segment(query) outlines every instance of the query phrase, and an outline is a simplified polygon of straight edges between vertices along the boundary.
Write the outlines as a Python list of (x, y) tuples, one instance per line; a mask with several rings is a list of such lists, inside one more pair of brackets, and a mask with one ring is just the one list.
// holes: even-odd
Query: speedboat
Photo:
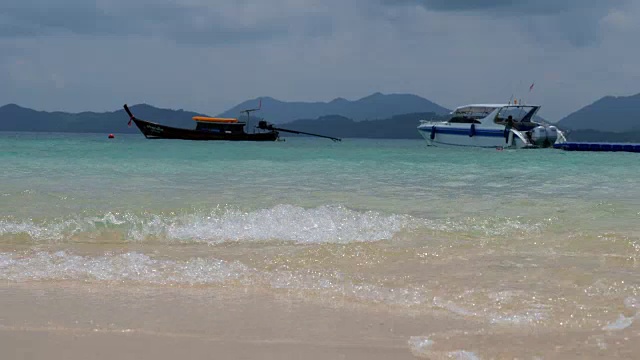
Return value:
[(537, 105), (516, 104), (474, 104), (458, 107), (451, 113), (449, 119), (445, 121), (432, 121), (422, 120), (417, 130), (430, 146), (457, 146), (495, 148), (548, 148), (560, 143), (566, 142), (566, 137), (558, 128), (535, 120), (535, 116), (541, 107)]

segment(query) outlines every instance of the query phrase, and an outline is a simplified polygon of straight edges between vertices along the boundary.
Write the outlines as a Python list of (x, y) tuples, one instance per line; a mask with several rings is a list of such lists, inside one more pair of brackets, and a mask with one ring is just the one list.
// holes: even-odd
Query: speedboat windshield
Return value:
[(533, 122), (533, 118), (540, 106), (514, 105), (509, 105), (501, 108), (498, 112), (494, 121), (497, 124), (506, 124), (510, 118), (513, 122), (520, 123), (529, 123)]
[(476, 119), (481, 119), (487, 116), (496, 109), (496, 107), (488, 106), (464, 106), (457, 109), (452, 113), (453, 117), (464, 117)]
[(497, 108), (497, 107), (479, 105), (479, 106), (474, 105), (470, 106), (466, 106), (455, 109), (451, 114), (451, 118), (447, 121), (450, 123), (474, 123), (478, 124), (482, 123), (478, 120), (485, 118)]

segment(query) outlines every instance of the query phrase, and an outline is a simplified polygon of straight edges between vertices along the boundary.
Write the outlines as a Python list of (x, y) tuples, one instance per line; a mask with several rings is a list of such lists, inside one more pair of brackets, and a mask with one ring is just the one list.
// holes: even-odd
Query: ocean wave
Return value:
[(93, 257), (76, 255), (61, 251), (53, 253), (47, 252), (29, 252), (21, 254), (11, 253), (0, 253), (0, 279), (17, 282), (38, 281), (87, 281), (130, 282), (160, 285), (177, 284), (187, 285), (218, 284), (236, 281), (241, 283), (248, 284), (251, 270), (240, 262), (232, 262), (215, 259), (194, 258), (187, 261), (161, 260), (154, 259), (145, 254), (134, 252)]
[(325, 243), (343, 243), (387, 240), (403, 229), (411, 226), (412, 217), (404, 215), (386, 215), (372, 211), (362, 212), (351, 210), (341, 206), (323, 206), (310, 209), (289, 205), (279, 205), (272, 208), (248, 212), (231, 209), (219, 209), (209, 212), (200, 212), (189, 214), (158, 214), (108, 213), (102, 216), (79, 217), (39, 222), (29, 221), (0, 220), (0, 237), (17, 236), (25, 236), (34, 241), (62, 241), (76, 237), (96, 238), (105, 233), (114, 232), (126, 241), (144, 241), (150, 239), (160, 239), (169, 241), (207, 243), (213, 244), (234, 241), (287, 241), (304, 244)]
[(65, 251), (50, 252), (42, 251), (26, 251), (20, 252), (0, 253), (0, 279), (18, 283), (60, 281), (153, 285), (164, 286), (235, 286), (247, 288), (263, 288), (290, 293), (312, 294), (320, 294), (322, 299), (348, 300), (371, 304), (385, 304), (404, 307), (430, 305), (426, 290), (422, 288), (387, 287), (376, 284), (363, 282), (339, 272), (310, 270), (290, 271), (286, 270), (266, 271), (247, 266), (241, 262), (199, 257), (182, 260), (157, 258), (138, 252), (130, 252), (117, 254), (109, 253), (98, 256), (88, 256), (78, 255)]
[(399, 233), (417, 231), (416, 236), (423, 238), (439, 237), (443, 239), (461, 235), (489, 239), (504, 236), (529, 236), (541, 233), (554, 219), (535, 221), (527, 219), (494, 217), (446, 219), (424, 219), (405, 214), (385, 214), (374, 211), (356, 211), (339, 205), (308, 208), (291, 205), (278, 205), (271, 208), (249, 211), (243, 211), (231, 208), (218, 208), (211, 211), (196, 211), (192, 213), (170, 213), (164, 214), (120, 212), (110, 212), (97, 216), (77, 216), (41, 220), (6, 218), (0, 220), (0, 240), (23, 239), (36, 242), (93, 241), (107, 241), (142, 242), (152, 240), (183, 243), (201, 243), (214, 244), (251, 241), (256, 242), (281, 241), (302, 244), (371, 242), (390, 240)]
[[(463, 299), (457, 296), (459, 304), (445, 298), (434, 297), (434, 289), (424, 284), (408, 284), (403, 281), (393, 283), (389, 279), (375, 280), (328, 269), (270, 270), (255, 268), (237, 260), (224, 260), (211, 257), (195, 257), (184, 259), (174, 259), (153, 256), (139, 252), (109, 253), (98, 255), (80, 255), (67, 251), (41, 251), (29, 250), (0, 253), (0, 280), (18, 283), (66, 281), (84, 283), (116, 283), (121, 285), (180, 286), (228, 287), (260, 289), (313, 298), (334, 303), (352, 302), (358, 304), (381, 305), (414, 311), (444, 310), (458, 317), (483, 321), (489, 324), (506, 324), (520, 326), (532, 326), (542, 322), (546, 317), (543, 310), (538, 310), (535, 319), (528, 318), (528, 312), (522, 313), (522, 307), (509, 310), (496, 308), (492, 299)], [(479, 311), (469, 310), (465, 306), (480, 307)], [(523, 295), (513, 300), (517, 303), (523, 302)]]

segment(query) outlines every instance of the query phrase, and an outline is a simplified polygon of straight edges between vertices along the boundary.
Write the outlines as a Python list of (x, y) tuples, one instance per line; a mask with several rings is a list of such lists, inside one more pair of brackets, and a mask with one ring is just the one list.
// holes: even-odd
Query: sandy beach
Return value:
[(280, 298), (253, 292), (201, 289), (122, 288), (85, 286), (59, 284), (43, 286), (2, 286), (0, 305), (0, 344), (6, 359), (174, 359), (178, 358), (271, 359), (333, 359), (348, 358), (367, 359), (412, 358), (406, 339), (421, 328), (418, 320), (390, 314), (304, 303), (294, 298)]
[[(0, 360), (9, 359), (269, 359), (633, 359), (640, 351), (640, 235), (637, 224), (640, 214), (637, 157), (608, 154), (590, 155), (564, 152), (452, 151), (424, 148), (423, 142), (356, 140), (337, 145), (322, 141), (301, 140), (248, 149), (245, 145), (147, 141), (136, 137), (119, 137), (120, 144), (78, 135), (3, 137), (5, 171), (0, 174)], [(609, 182), (602, 174), (617, 178)]]
[(637, 326), (602, 335), (592, 331), (563, 331), (539, 329), (523, 332), (515, 328), (487, 329), (481, 324), (438, 313), (411, 316), (373, 306), (365, 307), (339, 301), (319, 302), (301, 301), (298, 297), (220, 288), (216, 289), (135, 287), (80, 285), (62, 282), (58, 284), (36, 285), (1, 285), (0, 290), (0, 343), (4, 359), (185, 359), (407, 359), (416, 358), (439, 359), (535, 359), (634, 358), (640, 346), (629, 339), (638, 335)]

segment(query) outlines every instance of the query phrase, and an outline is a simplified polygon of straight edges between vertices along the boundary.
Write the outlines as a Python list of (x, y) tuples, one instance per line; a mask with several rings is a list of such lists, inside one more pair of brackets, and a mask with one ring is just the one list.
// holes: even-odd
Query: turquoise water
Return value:
[(2, 133), (0, 137), (0, 161), (2, 165), (0, 219), (13, 222), (32, 220), (36, 223), (83, 216), (98, 216), (111, 213), (150, 214), (187, 214), (226, 211), (252, 212), (287, 204), (301, 210), (333, 205), (358, 212), (374, 211), (386, 215), (406, 215), (433, 220), (453, 220), (472, 216), (481, 221), (497, 218), (517, 218), (526, 223), (540, 223), (554, 217), (556, 226), (596, 231), (633, 231), (640, 209), (640, 156), (626, 153), (573, 153), (554, 150), (516, 151), (476, 150), (459, 150), (427, 148), (422, 141), (348, 139), (341, 143), (312, 139), (290, 138), (288, 142), (268, 143), (193, 142), (183, 141), (150, 141), (136, 135), (120, 135), (114, 141), (97, 134), (20, 134)]
[(553, 150), (430, 149), (423, 141), (345, 139), (341, 144), (321, 139), (290, 138), (285, 142), (263, 143), (198, 142), (144, 139), (141, 135), (120, 135), (109, 141), (104, 134), (62, 134), (0, 133), (0, 279), (12, 282), (70, 281), (168, 286), (231, 286), (293, 291), (310, 300), (338, 295), (364, 305), (378, 304), (411, 311), (443, 311), (454, 317), (466, 317), (490, 327), (507, 323), (512, 325), (600, 330), (634, 322), (640, 291), (638, 264), (640, 257), (640, 155), (631, 153), (578, 153)]

